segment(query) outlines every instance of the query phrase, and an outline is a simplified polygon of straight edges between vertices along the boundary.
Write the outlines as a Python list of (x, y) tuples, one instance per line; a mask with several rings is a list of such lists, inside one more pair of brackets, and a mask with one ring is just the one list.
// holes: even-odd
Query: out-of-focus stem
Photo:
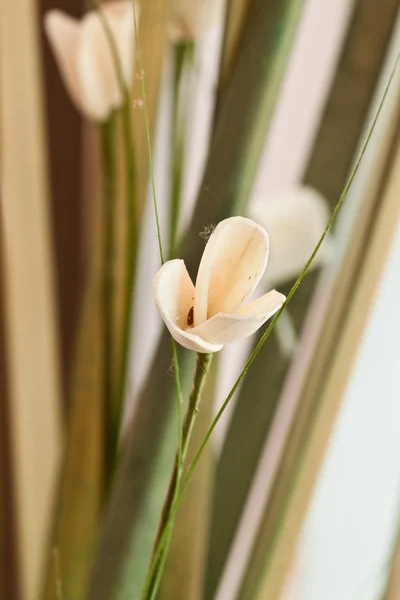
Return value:
[(136, 214), (135, 197), (135, 164), (132, 134), (132, 121), (130, 92), (125, 82), (121, 63), (115, 39), (107, 19), (103, 11), (99, 0), (90, 0), (98, 15), (108, 42), (118, 81), (124, 101), (121, 109), (126, 167), (127, 213), (127, 244), (124, 310), (123, 320), (122, 355), (120, 366), (118, 364), (116, 389), (112, 392), (109, 414), (108, 413), (110, 434), (107, 454), (110, 458), (110, 464), (111, 478), (117, 453), (121, 415), (125, 389), (131, 327), (131, 317), (133, 310), (133, 290), (138, 240), (138, 231), (139, 219)]
[(115, 247), (115, 183), (115, 158), (116, 130), (115, 116), (113, 113), (108, 120), (101, 127), (103, 189), (103, 209), (104, 213), (103, 224), (103, 274), (102, 278), (103, 284), (103, 296), (102, 303), (103, 307), (104, 345), (104, 362), (103, 366), (104, 378), (104, 385), (103, 389), (105, 417), (105, 486), (107, 491), (113, 468), (114, 440), (112, 411), (113, 403), (113, 374), (114, 346), (113, 323), (114, 291)]
[(174, 258), (177, 251), (177, 243), (183, 184), (185, 147), (190, 99), (189, 88), (186, 84), (185, 79), (188, 75), (193, 62), (194, 46), (192, 43), (184, 43), (173, 46), (175, 74), (174, 72), (174, 79), (172, 109), (171, 163), (171, 178), (170, 201), (169, 228), (168, 253), (169, 258)]

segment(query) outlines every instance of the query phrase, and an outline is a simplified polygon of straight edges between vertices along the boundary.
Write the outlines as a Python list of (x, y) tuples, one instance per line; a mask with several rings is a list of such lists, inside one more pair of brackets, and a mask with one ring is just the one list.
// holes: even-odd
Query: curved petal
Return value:
[[(315, 247), (325, 227), (329, 217), (329, 208), (325, 199), (320, 193), (309, 187), (298, 186), (292, 189), (257, 198), (250, 204), (249, 215), (267, 228), (270, 239), (270, 253), (267, 274), (268, 281), (276, 285), (286, 282), (298, 276)], [(327, 237), (313, 263), (313, 267), (321, 265), (332, 255), (332, 237)]]
[(285, 296), (273, 290), (251, 303), (245, 306), (240, 308), (236, 314), (224, 314), (220, 313), (193, 329), (193, 333), (201, 337), (208, 342), (214, 344), (224, 344), (232, 342), (251, 335), (256, 331), (274, 314), (280, 309), (285, 300)]
[(159, 311), (168, 329), (175, 340), (187, 349), (205, 353), (219, 351), (223, 346), (208, 343), (198, 336), (184, 330), (188, 328), (188, 315), (190, 310), (193, 306), (194, 298), (194, 287), (188, 274), (183, 260), (176, 259), (166, 262), (160, 269), (155, 277), (153, 284), (153, 291), (156, 304)]
[[(122, 104), (123, 98), (114, 60), (106, 32), (99, 16), (96, 11), (90, 11), (82, 20), (82, 33), (77, 62), (77, 70), (84, 108), (88, 116), (95, 120), (105, 120), (113, 109), (117, 108)], [(129, 0), (124, 0), (117, 2), (105, 3), (102, 10), (112, 33), (119, 58), (125, 83), (129, 88), (132, 82), (133, 71), (134, 29), (132, 4)]]
[(219, 313), (231, 314), (236, 313), (238, 308), (251, 294), (257, 285), (265, 270), (268, 258), (268, 236), (265, 230), (252, 220), (241, 217), (233, 217), (220, 222), (212, 234), (205, 248), (200, 264), (196, 282), (196, 291), (194, 311), (194, 322), (196, 326)]
[(44, 20), (44, 26), (50, 45), (52, 49), (62, 78), (65, 86), (73, 102), (79, 111), (83, 109), (82, 104), (79, 83), (76, 70), (76, 64), (79, 40), (81, 34), (79, 21), (71, 17), (58, 9), (54, 9), (46, 13)]
[[(111, 2), (107, 2), (103, 4), (104, 13), (108, 19), (113, 33), (119, 56), (124, 80), (128, 88), (132, 86), (134, 65), (134, 52), (135, 48), (134, 39), (134, 20), (132, 4), (132, 0), (118, 0)], [(135, 2), (135, 13), (138, 22), (140, 17), (140, 7)]]
[[(122, 98), (119, 88), (114, 63), (105, 30), (99, 16), (94, 10), (84, 16), (82, 20), (82, 33), (77, 62), (77, 70), (82, 97), (82, 102), (86, 113), (89, 118), (102, 121), (107, 118), (115, 105), (122, 102)], [(106, 16), (111, 29), (112, 29), (110, 19)]]

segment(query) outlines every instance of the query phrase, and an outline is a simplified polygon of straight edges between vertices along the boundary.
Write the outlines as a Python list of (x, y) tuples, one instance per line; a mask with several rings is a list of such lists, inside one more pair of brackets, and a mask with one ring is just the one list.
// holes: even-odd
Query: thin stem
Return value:
[[(118, 434), (123, 403), (124, 399), (125, 387), (128, 369), (130, 339), (133, 308), (135, 274), (138, 245), (138, 229), (136, 221), (135, 206), (135, 170), (134, 153), (132, 137), (132, 125), (129, 94), (127, 94), (122, 108), (123, 130), (124, 144), (126, 163), (127, 215), (127, 244), (126, 265), (123, 332), (121, 366), (119, 375), (114, 414), (115, 426)], [(118, 436), (116, 442), (116, 448), (117, 450)]]
[(104, 378), (105, 434), (106, 438), (105, 461), (105, 488), (107, 493), (112, 476), (115, 436), (113, 421), (113, 365), (114, 351), (113, 318), (114, 280), (115, 256), (115, 212), (114, 208), (115, 204), (115, 115), (111, 116), (101, 127), (101, 134), (103, 162), (102, 168), (104, 193), (103, 199), (103, 303), (104, 347), (104, 362), (103, 366)]
[(174, 64), (175, 68), (173, 92), (172, 117), (171, 158), (171, 179), (170, 202), (169, 225), (169, 249), (168, 254), (169, 258), (174, 258), (177, 250), (177, 242), (180, 213), (184, 168), (185, 147), (188, 117), (188, 113), (190, 100), (185, 80), (191, 65), (193, 58), (194, 46), (191, 42), (174, 45)]
[[(168, 551), (173, 525), (173, 518), (171, 518), (172, 509), (178, 498), (182, 476), (182, 467), (179, 469), (179, 461), (177, 456), (168, 491), (165, 501), (161, 517), (159, 531), (155, 542), (154, 551), (156, 552), (159, 543), (162, 538), (166, 536), (167, 541), (163, 546), (163, 551), (158, 558), (154, 556), (144, 590), (142, 596), (142, 600), (153, 600), (156, 596), (160, 584), (164, 566)], [(202, 393), (208, 372), (211, 364), (212, 354), (202, 354), (198, 353), (197, 358), (193, 386), (183, 427), (182, 440), (182, 458), (184, 464), (195, 422), (199, 409)], [(153, 568), (153, 561), (155, 565)]]
[(110, 415), (112, 434), (111, 444), (112, 448), (112, 462), (114, 465), (117, 451), (121, 413), (123, 403), (128, 365), (129, 346), (132, 314), (133, 310), (133, 291), (138, 241), (138, 233), (136, 219), (135, 194), (135, 164), (132, 134), (132, 120), (130, 92), (125, 81), (121, 62), (113, 32), (101, 6), (100, 0), (90, 0), (99, 18), (108, 42), (123, 102), (122, 107), (123, 135), (126, 163), (127, 213), (127, 239), (127, 245), (124, 312), (123, 323), (122, 355), (116, 391), (112, 395), (113, 400)]
[[(326, 226), (325, 229), (304, 268), (290, 291), (286, 300), (281, 308), (276, 314), (247, 361), (243, 369), (213, 421), (189, 468), (170, 513), (170, 522), (172, 522), (194, 471), (213, 432), (235, 392), (251, 366), (257, 355), (268, 338), (284, 310), (291, 300), (309, 269), (326, 236), (330, 230), (345, 200), (352, 185), (370, 141), (396, 71), (400, 58), (399, 52), (387, 83), (378, 108), (369, 130), (365, 141), (347, 182)], [(149, 576), (153, 577), (158, 562), (162, 554), (164, 545), (167, 540), (169, 522), (167, 523), (163, 534), (158, 542)]]
[[(150, 133), (145, 86), (145, 75), (139, 41), (136, 10), (135, 0), (132, 0), (135, 40), (136, 48), (140, 67), (141, 81), (141, 88), (147, 145), (154, 210), (161, 265), (164, 263), (164, 257), (157, 200), (154, 170), (152, 154)], [(177, 395), (178, 429), (177, 473), (181, 478), (183, 465), (183, 452), (184, 448), (183, 439), (182, 416), (182, 399), (178, 359), (175, 340), (171, 338)], [(168, 521), (168, 527), (166, 530), (171, 531), (173, 520), (169, 514)], [(177, 485), (176, 495), (174, 495), (173, 504), (176, 502), (179, 489)], [(163, 568), (166, 555), (161, 562), (161, 568)]]
[(151, 147), (151, 142), (150, 131), (147, 107), (147, 101), (145, 87), (145, 75), (139, 42), (137, 20), (135, 0), (132, 0), (133, 8), (135, 39), (136, 47), (140, 69), (141, 83), (141, 90), (143, 105), (143, 111), (145, 126), (149, 163), (150, 175), (154, 209), (160, 258), (162, 265), (164, 262), (164, 256), (161, 236), (161, 232), (159, 215), (155, 181), (154, 168)]
[[(161, 264), (164, 264), (164, 257), (157, 200), (153, 161), (152, 154), (150, 133), (145, 86), (145, 75), (139, 42), (136, 10), (135, 1), (133, 0), (133, 13), (134, 23), (135, 41), (141, 76), (141, 88), (147, 145), (153, 200), (154, 211), (156, 222), (157, 235), (159, 247), (159, 252)], [(171, 337), (177, 396), (178, 434), (178, 472), (182, 472), (183, 464), (182, 411), (182, 397), (180, 379), (178, 358), (175, 340)]]

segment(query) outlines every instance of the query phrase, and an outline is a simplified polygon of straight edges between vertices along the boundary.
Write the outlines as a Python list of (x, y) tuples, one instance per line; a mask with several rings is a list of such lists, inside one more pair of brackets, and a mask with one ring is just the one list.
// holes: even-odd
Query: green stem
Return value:
[[(171, 478), (161, 517), (159, 530), (155, 541), (153, 558), (150, 567), (149, 573), (142, 596), (142, 600), (154, 600), (158, 591), (164, 567), (168, 552), (173, 526), (173, 518), (171, 518), (171, 514), (178, 498), (183, 471), (183, 466), (188, 449), (196, 418), (199, 410), (201, 396), (212, 359), (212, 354), (202, 354), (198, 353), (197, 358), (196, 368), (194, 379), (193, 388), (190, 397), (182, 433), (182, 459), (180, 468), (179, 466), (179, 453), (177, 455), (173, 472)], [(164, 539), (163, 550), (157, 557), (156, 553), (157, 549), (162, 539)]]
[(107, 492), (112, 477), (114, 446), (113, 442), (114, 434), (112, 425), (113, 385), (113, 360), (114, 356), (113, 315), (114, 283), (115, 253), (115, 139), (115, 116), (113, 113), (108, 120), (102, 124), (101, 133), (103, 164), (103, 184), (104, 188), (103, 207), (103, 312), (104, 338), (104, 362), (103, 366), (104, 378), (105, 436), (105, 487)]
[(122, 352), (120, 372), (118, 378), (113, 414), (114, 427), (116, 436), (115, 441), (115, 456), (117, 451), (121, 414), (123, 405), (128, 368), (130, 340), (133, 306), (135, 273), (138, 244), (138, 229), (136, 220), (135, 197), (135, 169), (134, 152), (132, 136), (132, 122), (129, 95), (126, 91), (124, 104), (122, 108), (122, 118), (124, 145), (126, 162), (127, 217), (127, 245), (124, 306)]
[(121, 94), (123, 98), (122, 113), (123, 136), (126, 162), (127, 210), (128, 233), (126, 265), (125, 292), (123, 327), (122, 354), (120, 370), (118, 374), (117, 388), (112, 397), (112, 404), (109, 417), (111, 430), (110, 449), (111, 463), (110, 468), (112, 472), (116, 461), (120, 424), (128, 365), (131, 319), (133, 311), (133, 290), (138, 240), (138, 235), (136, 219), (135, 194), (135, 165), (132, 135), (132, 121), (130, 92), (124, 79), (122, 66), (116, 42), (109, 23), (103, 11), (99, 0), (90, 0), (98, 15), (108, 42)]
[(192, 63), (194, 47), (193, 43), (183, 43), (174, 46), (174, 61), (175, 69), (172, 110), (171, 165), (171, 178), (169, 228), (169, 250), (168, 254), (170, 258), (174, 258), (177, 250), (177, 242), (181, 202), (184, 168), (185, 147), (188, 116), (188, 111), (190, 103), (186, 88), (184, 85), (184, 78)]

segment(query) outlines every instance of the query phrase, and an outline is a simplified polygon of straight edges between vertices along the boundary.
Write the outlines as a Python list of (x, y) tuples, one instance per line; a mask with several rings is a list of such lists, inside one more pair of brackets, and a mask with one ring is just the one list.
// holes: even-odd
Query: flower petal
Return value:
[(65, 86), (73, 102), (78, 110), (82, 110), (81, 94), (76, 69), (76, 59), (78, 50), (78, 46), (81, 33), (79, 21), (71, 17), (58, 9), (54, 9), (46, 13), (44, 20), (44, 26), (50, 45), (52, 49), (62, 78)]
[(200, 264), (196, 282), (196, 291), (194, 311), (194, 321), (195, 327), (218, 313), (235, 314), (238, 308), (251, 294), (257, 285), (265, 270), (268, 258), (268, 236), (265, 230), (252, 220), (241, 217), (233, 217), (220, 222), (212, 234), (205, 248)]
[[(111, 2), (105, 2), (103, 5), (104, 14), (108, 19), (113, 33), (119, 56), (124, 80), (129, 89), (132, 85), (134, 70), (134, 56), (135, 46), (134, 41), (135, 37), (134, 28), (134, 18), (132, 4), (132, 0), (118, 0)], [(135, 13), (138, 22), (140, 18), (140, 7), (135, 2)]]
[(256, 331), (274, 314), (280, 309), (285, 300), (285, 296), (274, 290), (243, 307), (242, 306), (236, 314), (224, 314), (220, 313), (193, 329), (193, 333), (204, 339), (206, 341), (213, 344), (224, 344), (232, 342), (251, 335)]
[[(249, 211), (250, 216), (267, 228), (270, 240), (270, 253), (267, 274), (267, 279), (275, 285), (279, 285), (298, 276), (315, 247), (324, 229), (329, 217), (329, 210), (326, 200), (315, 190), (309, 187), (299, 186), (288, 190), (257, 198), (251, 203)], [(327, 260), (332, 253), (332, 237), (327, 237), (313, 263), (313, 267), (319, 266)]]
[[(105, 120), (113, 109), (118, 108), (122, 103), (123, 97), (118, 79), (114, 60), (106, 32), (97, 11), (89, 11), (82, 20), (82, 34), (77, 63), (77, 70), (82, 97), (82, 102), (88, 116), (95, 120)], [(128, 87), (132, 83), (134, 36), (133, 13), (130, 0), (115, 3), (115, 7), (110, 3), (105, 3), (102, 10), (113, 36), (118, 53), (125, 82)]]
[[(77, 63), (77, 70), (82, 96), (82, 100), (87, 116), (92, 119), (103, 121), (108, 117), (118, 100), (122, 103), (122, 98), (119, 88), (113, 59), (108, 40), (99, 16), (96, 11), (91, 11), (82, 18), (82, 34)], [(111, 29), (110, 19), (106, 16), (108, 22)]]
[(155, 277), (153, 285), (153, 289), (156, 305), (166, 325), (174, 339), (185, 348), (199, 352), (206, 353), (219, 351), (222, 347), (222, 345), (211, 344), (205, 341), (200, 337), (184, 330), (188, 328), (188, 317), (190, 309), (193, 307), (194, 297), (194, 286), (188, 274), (183, 260), (176, 259), (166, 262), (160, 269)]

